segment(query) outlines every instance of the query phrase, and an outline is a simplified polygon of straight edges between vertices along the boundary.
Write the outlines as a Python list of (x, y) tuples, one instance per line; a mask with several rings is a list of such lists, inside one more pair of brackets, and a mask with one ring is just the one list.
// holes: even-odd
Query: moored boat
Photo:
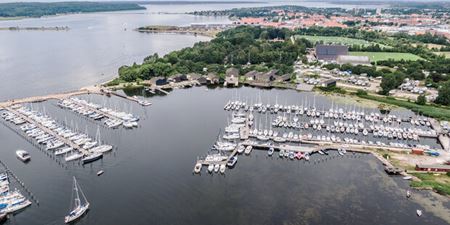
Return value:
[(227, 163), (227, 166), (231, 168), (232, 167), (234, 167), (237, 162), (238, 157), (236, 156), (232, 156), (234, 157), (231, 157)]
[(102, 158), (103, 156), (103, 154), (98, 152), (93, 152), (95, 153), (92, 153), (82, 158), (83, 165), (84, 164), (85, 164), (93, 162), (98, 160)]
[(17, 150), (16, 153), (17, 159), (18, 157), (21, 161), (26, 162), (30, 160), (31, 158), (31, 157), (27, 151), (23, 150)]
[(197, 163), (194, 168), (194, 172), (198, 174), (199, 173), (201, 172), (202, 164), (201, 163)]

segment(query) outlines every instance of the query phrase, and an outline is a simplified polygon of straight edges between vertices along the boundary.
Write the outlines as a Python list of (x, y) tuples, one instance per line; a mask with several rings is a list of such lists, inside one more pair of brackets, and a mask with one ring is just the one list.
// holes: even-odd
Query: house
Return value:
[(274, 81), (276, 78), (276, 74), (277, 70), (272, 70), (266, 73), (259, 74), (256, 78), (257, 81), (259, 82), (263, 82), (268, 83)]
[(195, 73), (189, 73), (188, 75), (187, 73), (187, 78), (190, 80), (197, 80), (202, 77), (201, 74)]
[(219, 78), (216, 74), (212, 73), (209, 73), (206, 77), (208, 81), (208, 84), (215, 84), (219, 83)]
[(200, 77), (196, 80), (200, 83), (198, 84), (204, 85), (208, 84), (208, 80), (206, 76), (202, 76)]
[(417, 164), (415, 168), (415, 170), (420, 171), (437, 172), (450, 172), (450, 165), (443, 165), (437, 164), (431, 165)]
[(239, 77), (239, 69), (235, 68), (228, 68), (226, 71), (225, 75), (228, 77), (229, 76)]
[(336, 61), (339, 56), (344, 55), (348, 55), (348, 46), (342, 45), (322, 45), (320, 44), (315, 46), (315, 53), (316, 57), (318, 60), (331, 61)]
[(170, 79), (174, 82), (179, 82), (186, 81), (188, 80), (187, 75), (183, 74), (179, 74), (174, 76)]
[(260, 73), (261, 72), (256, 71), (252, 70), (254, 71), (247, 72), (244, 76), (247, 81), (252, 81), (256, 80), (256, 79)]
[(160, 86), (165, 85), (169, 82), (168, 81), (167, 78), (163, 77), (154, 77), (150, 79), (149, 83), (152, 85)]
[(239, 77), (237, 77), (233, 75), (229, 76), (226, 76), (225, 79), (224, 86), (232, 85), (237, 86), (239, 85)]

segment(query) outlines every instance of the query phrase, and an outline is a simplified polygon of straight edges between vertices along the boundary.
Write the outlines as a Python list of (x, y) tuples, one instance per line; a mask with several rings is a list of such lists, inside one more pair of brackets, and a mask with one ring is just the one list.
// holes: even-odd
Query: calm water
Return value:
[[(225, 176), (215, 174), (211, 176), (204, 171), (200, 177), (191, 174), (197, 156), (204, 155), (215, 139), (219, 129), (224, 127), (228, 113), (223, 110), (223, 105), (235, 94), (236, 89), (220, 89), (205, 91), (204, 87), (174, 91), (167, 96), (150, 98), (152, 106), (144, 108), (115, 97), (87, 96), (82, 97), (117, 109), (130, 110), (141, 118), (139, 129), (127, 130), (121, 129), (113, 130), (104, 128), (72, 113), (58, 108), (53, 101), (40, 104), (33, 104), (32, 108), (42, 111), (83, 131), (87, 129), (90, 135), (94, 136), (98, 126), (104, 142), (114, 145), (116, 149), (101, 160), (83, 167), (73, 162), (63, 166), (3, 126), (0, 130), (1, 158), (28, 187), (39, 201), (39, 206), (35, 204), (15, 216), (8, 224), (62, 224), (63, 217), (68, 211), (71, 193), (71, 176), (76, 176), (91, 204), (91, 210), (78, 224), (275, 224), (447, 224), (427, 211), (419, 220), (415, 215), (415, 210), (422, 207), (404, 198), (406, 184), (400, 177), (397, 183), (385, 174), (380, 163), (369, 155), (349, 154), (344, 157), (313, 155), (311, 163), (268, 158), (265, 151), (253, 151), (251, 156), (240, 156), (235, 169), (227, 170)], [(261, 91), (251, 88), (241, 88), (238, 92), (242, 95), (256, 96), (260, 92), (262, 96), (275, 95), (283, 96), (290, 104), (308, 94), (284, 90)], [(32, 161), (25, 165), (15, 158), (14, 151), (19, 148), (27, 149), (31, 153)], [(325, 98), (317, 97), (317, 102), (329, 104)], [(97, 177), (96, 172), (101, 169), (106, 170), (104, 175)]]
[[(193, 23), (231, 23), (226, 17), (207, 17), (187, 15), (180, 13), (202, 10), (228, 9), (238, 7), (249, 7), (294, 4), (316, 7), (335, 7), (336, 5), (323, 2), (307, 2), (275, 1), (270, 3), (240, 4), (200, 4), (146, 5), (148, 10), (69, 15), (48, 17), (37, 19), (27, 19), (12, 21), (0, 21), (0, 27), (18, 26), (22, 27), (59, 26), (70, 26), (70, 31), (22, 31), (18, 32), (0, 31), (0, 81), (0, 101), (15, 98), (46, 94), (76, 89), (85, 86), (109, 80), (117, 75), (118, 68), (123, 65), (142, 62), (143, 58), (154, 53), (163, 54), (186, 47), (191, 46), (196, 42), (209, 40), (209, 38), (189, 35), (163, 34), (149, 34), (133, 31), (133, 29), (141, 26), (158, 24), (184, 26)], [(344, 5), (343, 7), (356, 7), (353, 5)]]

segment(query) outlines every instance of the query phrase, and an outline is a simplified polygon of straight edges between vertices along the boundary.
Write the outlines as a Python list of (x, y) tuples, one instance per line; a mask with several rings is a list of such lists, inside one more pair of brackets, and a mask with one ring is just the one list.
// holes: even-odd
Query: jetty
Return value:
[(50, 129), (44, 126), (38, 122), (25, 115), (21, 113), (13, 107), (7, 107), (6, 109), (10, 112), (12, 113), (31, 124), (33, 124), (40, 129), (45, 132), (51, 135), (65, 144), (80, 152), (85, 155), (89, 155), (89, 151), (86, 150), (81, 147), (68, 139), (63, 137), (57, 133)]

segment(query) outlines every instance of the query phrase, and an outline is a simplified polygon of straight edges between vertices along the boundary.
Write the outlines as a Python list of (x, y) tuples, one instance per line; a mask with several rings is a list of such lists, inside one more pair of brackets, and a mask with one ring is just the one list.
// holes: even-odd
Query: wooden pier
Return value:
[(109, 113), (101, 111), (101, 110), (95, 108), (85, 104), (74, 101), (70, 99), (65, 99), (67, 100), (74, 104), (79, 105), (77, 106), (83, 107), (95, 112), (95, 113), (105, 116), (103, 117), (111, 118), (117, 120), (123, 121), (122, 119), (115, 116)]
[(7, 107), (6, 109), (22, 119), (28, 122), (29, 123), (36, 125), (36, 127), (49, 134), (53, 136), (64, 143), (65, 144), (71, 147), (75, 150), (77, 150), (85, 155), (89, 155), (89, 151), (86, 150), (82, 148), (78, 145), (71, 141), (61, 136), (52, 130), (44, 126), (38, 122), (19, 112), (11, 107)]

